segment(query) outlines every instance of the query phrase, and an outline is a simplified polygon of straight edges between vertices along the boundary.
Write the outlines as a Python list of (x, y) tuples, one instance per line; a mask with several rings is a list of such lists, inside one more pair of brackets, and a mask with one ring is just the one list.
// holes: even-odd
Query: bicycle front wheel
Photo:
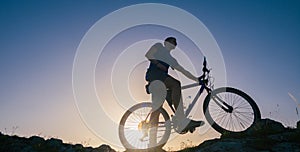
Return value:
[(157, 144), (153, 145), (150, 145), (150, 131), (153, 127), (150, 123), (150, 116), (148, 116), (152, 109), (152, 105), (149, 101), (144, 103), (140, 103), (135, 105), (125, 112), (125, 113), (121, 119), (119, 126), (119, 137), (121, 142), (126, 149), (131, 151), (138, 150), (146, 150), (152, 148), (159, 147), (163, 147), (166, 143), (170, 135), (171, 131), (171, 124), (169, 116), (167, 112), (162, 108), (158, 108), (159, 114), (158, 125), (156, 126), (157, 138), (156, 137)]
[(237, 89), (228, 87), (223, 87), (214, 90), (206, 96), (203, 106), (204, 113), (207, 120), (210, 125), (217, 131), (222, 134), (226, 132), (241, 132), (245, 131), (253, 125), (257, 120), (261, 118), (261, 115), (258, 107), (255, 102), (250, 96), (243, 92)]

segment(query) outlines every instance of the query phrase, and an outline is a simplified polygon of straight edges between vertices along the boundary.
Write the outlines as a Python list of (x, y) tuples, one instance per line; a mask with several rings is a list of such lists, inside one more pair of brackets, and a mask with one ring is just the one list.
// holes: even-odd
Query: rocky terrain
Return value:
[(42, 138), (37, 136), (33, 136), (29, 138), (14, 136), (2, 135), (4, 134), (0, 133), (0, 152), (114, 152), (116, 151), (109, 146), (107, 145), (102, 145), (96, 148), (88, 147), (84, 147), (80, 144), (73, 145), (71, 144), (66, 144), (62, 142), (62, 140), (53, 138), (46, 140)]
[(254, 152), (258, 151), (269, 152), (300, 152), (300, 120), (297, 124), (297, 128), (291, 129), (293, 128), (285, 128), (281, 123), (268, 119), (263, 119), (254, 125), (254, 127), (243, 133), (236, 133), (226, 134), (222, 135), (220, 139), (215, 139), (203, 142), (198, 146), (192, 148), (188, 148), (181, 151), (182, 152), (214, 152), (231, 151)]
[[(300, 120), (297, 124), (297, 128), (285, 128), (281, 123), (268, 119), (263, 119), (258, 122), (252, 128), (245, 132), (241, 133), (230, 133), (224, 134), (218, 139), (209, 140), (204, 142), (196, 147), (188, 148), (180, 151), (183, 152), (210, 152), (237, 151), (252, 152), (256, 151), (273, 152), (287, 151), (292, 152), (300, 152)], [(4, 135), (0, 132), (0, 152), (116, 152), (108, 145), (102, 145), (96, 148), (88, 147), (84, 147), (79, 144), (74, 145), (70, 144), (66, 144), (62, 142), (62, 140), (53, 138), (46, 140), (42, 138), (37, 136), (33, 136), (29, 138), (14, 136)]]

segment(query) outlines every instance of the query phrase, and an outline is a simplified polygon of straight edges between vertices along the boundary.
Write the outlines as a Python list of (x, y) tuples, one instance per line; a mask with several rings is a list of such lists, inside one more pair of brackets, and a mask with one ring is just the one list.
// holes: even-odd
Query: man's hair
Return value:
[(176, 38), (172, 37), (169, 37), (165, 39), (165, 42), (168, 42), (176, 46), (177, 45)]

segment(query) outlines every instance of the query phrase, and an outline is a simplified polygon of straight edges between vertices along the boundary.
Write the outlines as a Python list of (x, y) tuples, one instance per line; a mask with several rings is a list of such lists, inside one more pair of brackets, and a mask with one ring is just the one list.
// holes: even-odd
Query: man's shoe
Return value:
[[(177, 128), (181, 131), (178, 133), (183, 134), (184, 134), (188, 132), (189, 130), (192, 134), (195, 130), (195, 128), (199, 127), (204, 125), (204, 121), (199, 121), (191, 120), (187, 118), (184, 120), (186, 123), (181, 123), (182, 125), (187, 124), (184, 128), (184, 126), (179, 126), (179, 128)], [(188, 120), (188, 125), (187, 123)]]
[(183, 131), (184, 133), (185, 131), (185, 133), (189, 131), (191, 133), (193, 133), (197, 127), (203, 126), (204, 125), (204, 121), (198, 121), (190, 120), (189, 124), (187, 125)]
[(189, 124), (185, 127), (188, 128), (194, 128), (199, 127), (204, 125), (204, 121), (198, 121), (190, 120)]

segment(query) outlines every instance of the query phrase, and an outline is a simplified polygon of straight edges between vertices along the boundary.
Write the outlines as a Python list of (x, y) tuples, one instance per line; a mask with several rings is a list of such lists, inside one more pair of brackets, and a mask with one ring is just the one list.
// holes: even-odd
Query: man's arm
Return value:
[(199, 81), (197, 77), (196, 77), (188, 71), (184, 69), (181, 65), (177, 64), (177, 65), (172, 68), (174, 68), (183, 74), (188, 78), (197, 82)]
[(175, 58), (170, 55), (169, 57), (168, 64), (173, 68), (171, 69), (175, 69), (183, 74), (188, 78), (197, 82), (199, 81), (197, 77), (192, 74), (188, 71), (183, 68), (177, 61)]
[(145, 56), (148, 60), (152, 60), (155, 59), (154, 55), (157, 50), (158, 49), (154, 46), (152, 46), (149, 50), (145, 55)]
[(155, 56), (156, 52), (157, 52), (159, 47), (163, 47), (162, 44), (158, 43), (157, 43), (153, 45), (145, 55), (145, 57), (149, 60), (157, 60)]

